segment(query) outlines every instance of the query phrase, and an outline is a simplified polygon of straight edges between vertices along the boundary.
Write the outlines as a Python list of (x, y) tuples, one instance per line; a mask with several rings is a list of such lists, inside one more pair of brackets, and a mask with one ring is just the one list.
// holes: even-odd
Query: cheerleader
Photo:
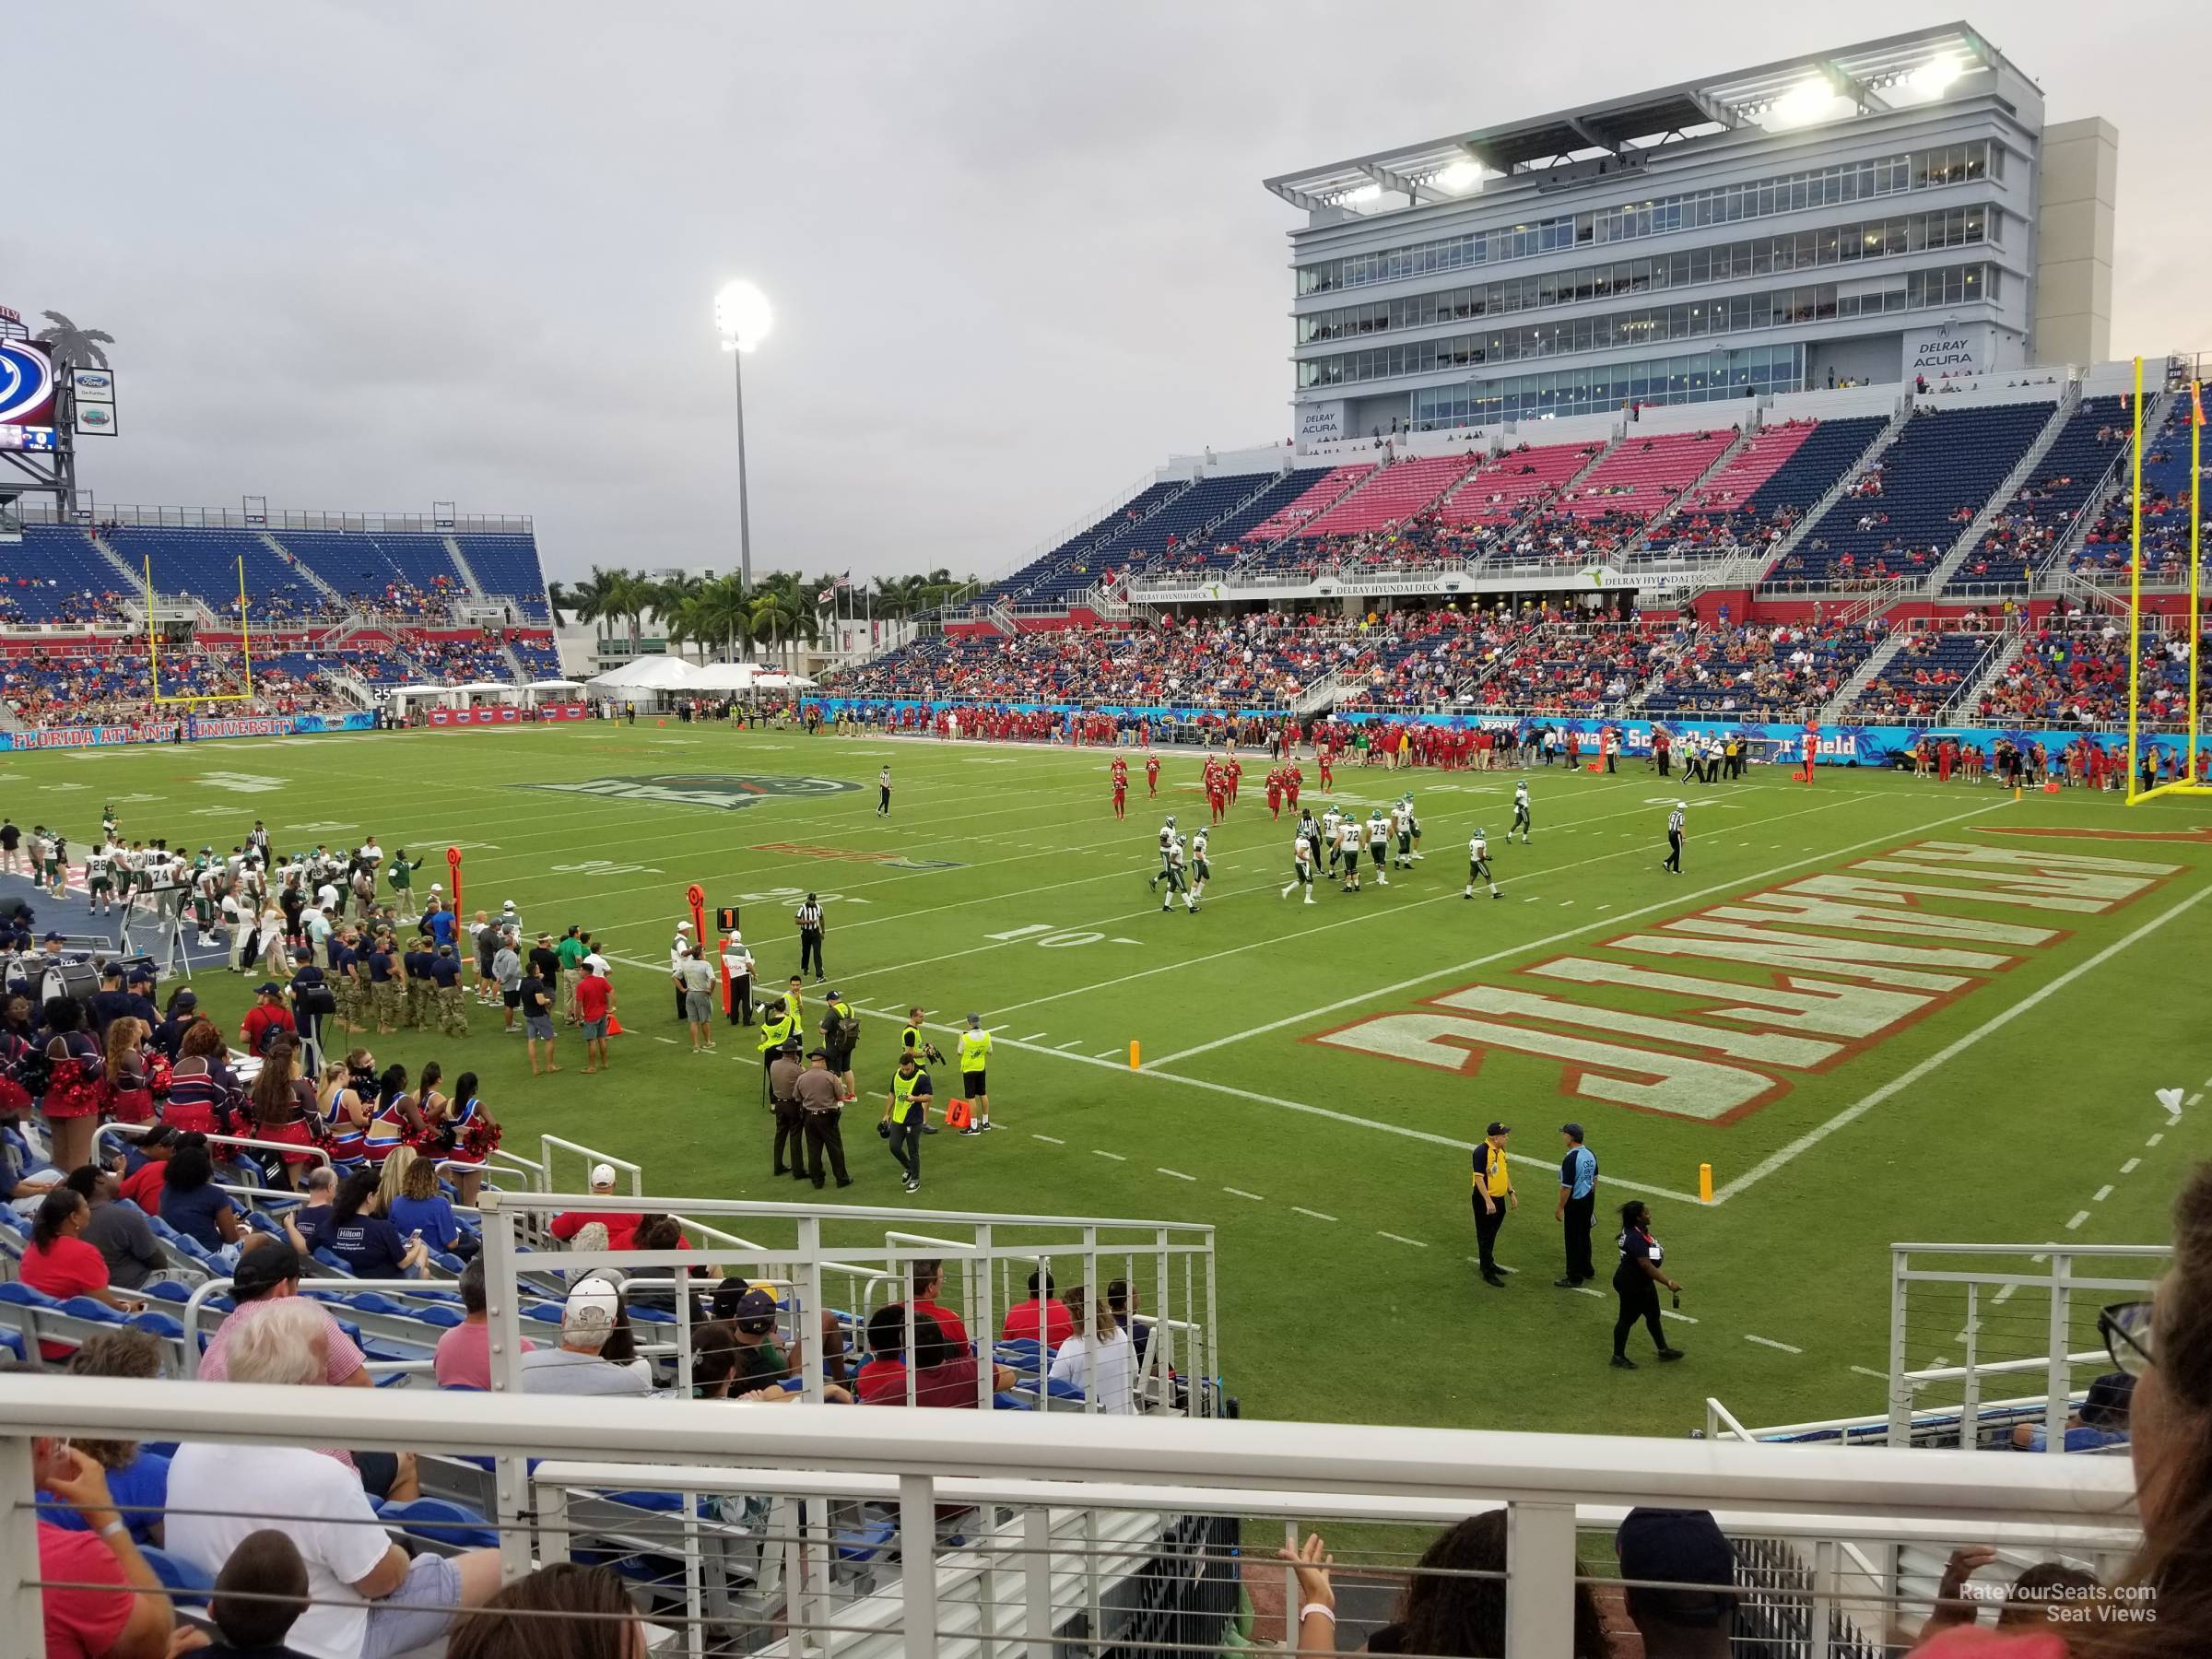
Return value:
[(97, 1129), (106, 1060), (96, 1039), (83, 1029), (84, 1012), (76, 999), (57, 996), (45, 1004), (45, 1024), (50, 1034), (44, 1046), (47, 1077), (40, 1110), (48, 1124), (51, 1162), (65, 1172), (90, 1161), (94, 1136)]
[(107, 1031), (104, 1073), (100, 1092), (104, 1114), (118, 1123), (135, 1126), (150, 1123), (156, 1115), (149, 1067), (142, 1045), (147, 1027), (136, 1018), (125, 1015), (112, 1019)]
[(179, 1133), (231, 1134), (234, 1116), (242, 1104), (242, 1089), (227, 1065), (227, 1048), (219, 1027), (201, 1020), (185, 1030), (159, 1112), (160, 1121)]
[(298, 1152), (255, 1147), (251, 1155), (269, 1188), (287, 1191), (295, 1189), (292, 1166), (312, 1162), (318, 1135), (316, 1090), (300, 1075), (298, 1046), (288, 1034), (276, 1034), (249, 1095), (252, 1139), (300, 1147)]
[[(381, 1170), (394, 1153), (418, 1141), (426, 1128), (415, 1097), (407, 1091), (407, 1074), (405, 1067), (395, 1063), (385, 1070), (377, 1085), (378, 1105), (367, 1124), (363, 1138), (363, 1153), (370, 1166)], [(426, 1078), (435, 1074), (435, 1065), (426, 1070)]]
[(334, 1063), (324, 1067), (318, 1095), (318, 1107), (328, 1136), (324, 1148), (341, 1177), (367, 1166), (366, 1135), (375, 1113), (364, 1095), (376, 1088), (372, 1056), (363, 1050), (357, 1049), (342, 1063)]
[(457, 1203), (465, 1207), (475, 1207), (481, 1183), (483, 1160), (500, 1146), (500, 1127), (477, 1095), (477, 1078), (474, 1073), (464, 1073), (457, 1078), (454, 1097), (441, 1119), (446, 1145), (440, 1160), (451, 1167)]

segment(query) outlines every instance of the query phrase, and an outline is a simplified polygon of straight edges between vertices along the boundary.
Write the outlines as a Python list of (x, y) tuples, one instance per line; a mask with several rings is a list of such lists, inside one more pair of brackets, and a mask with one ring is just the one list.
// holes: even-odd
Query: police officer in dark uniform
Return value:
[(775, 1122), (773, 1173), (779, 1177), (787, 1173), (798, 1180), (807, 1179), (804, 1166), (804, 1134), (798, 1089), (802, 1070), (799, 1040), (794, 1036), (778, 1047), (768, 1061), (768, 1087)]
[(825, 1051), (818, 1049), (810, 1053), (808, 1067), (800, 1074), (795, 1086), (806, 1136), (807, 1161), (806, 1176), (818, 1190), (825, 1183), (824, 1159), (840, 1189), (853, 1183), (847, 1170), (841, 1136), (842, 1084), (833, 1072), (831, 1060)]

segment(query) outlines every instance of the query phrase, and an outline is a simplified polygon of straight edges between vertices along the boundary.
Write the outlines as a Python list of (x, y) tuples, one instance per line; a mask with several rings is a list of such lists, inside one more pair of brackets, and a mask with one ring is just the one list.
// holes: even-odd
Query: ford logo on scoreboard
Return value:
[(26, 340), (0, 339), (0, 424), (51, 426), (55, 392), (55, 378), (51, 359), (44, 347)]

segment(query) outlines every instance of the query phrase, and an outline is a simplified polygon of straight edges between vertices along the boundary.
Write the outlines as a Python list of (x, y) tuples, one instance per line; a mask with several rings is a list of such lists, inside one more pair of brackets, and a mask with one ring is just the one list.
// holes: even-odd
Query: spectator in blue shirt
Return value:
[(1565, 1276), (1554, 1281), (1557, 1288), (1579, 1288), (1594, 1277), (1591, 1240), (1595, 1203), (1594, 1184), (1598, 1171), (1596, 1159), (1584, 1144), (1583, 1127), (1578, 1123), (1568, 1123), (1561, 1129), (1567, 1149), (1561, 1164), (1559, 1191), (1554, 1217), (1563, 1224), (1566, 1265)]
[(463, 1230), (450, 1200), (440, 1193), (436, 1163), (429, 1158), (412, 1158), (405, 1168), (400, 1194), (390, 1202), (390, 1220), (401, 1234), (418, 1232), (426, 1244), (436, 1251), (466, 1258), (477, 1253), (477, 1241)]

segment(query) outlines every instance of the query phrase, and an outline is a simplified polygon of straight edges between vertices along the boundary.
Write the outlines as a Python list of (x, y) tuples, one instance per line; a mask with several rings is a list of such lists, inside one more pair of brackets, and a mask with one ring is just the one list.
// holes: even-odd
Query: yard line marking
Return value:
[(1180, 1171), (1161, 1167), (1156, 1167), (1156, 1172), (1186, 1182), (1195, 1182), (1195, 1177)]
[(1338, 1218), (1300, 1206), (1293, 1206), (1291, 1207), (1295, 1213), (1313, 1218), (1335, 1223)]
[(2067, 1222), (2065, 1226), (2068, 1230), (2077, 1230), (2089, 1217), (2089, 1211), (2082, 1210), (2077, 1212)]
[(2123, 1176), (2132, 1173), (2140, 1164), (2140, 1159), (2131, 1157), (2122, 1166), (2120, 1172)]
[(1604, 1292), (1588, 1286), (1581, 1286), (1573, 1288), (1580, 1293), (1603, 1300)]
[(1682, 1314), (1671, 1309), (1661, 1309), (1662, 1318), (1695, 1324), (1699, 1323), (1697, 1317)]
[(1230, 1186), (1224, 1186), (1221, 1190), (1228, 1194), (1256, 1202), (1265, 1202), (1264, 1195), (1259, 1194)]
[(1854, 1373), (1887, 1382), (1890, 1380), (1886, 1373), (1853, 1364), (1848, 1369)]
[(1560, 901), (1560, 907), (1563, 908), (1571, 906), (1575, 902), (1573, 899)]
[(1999, 1288), (1992, 1300), (1993, 1305), (2000, 1304), (2011, 1299), (2018, 1288), (2016, 1284), (2007, 1284)]
[(1800, 1355), (1805, 1351), (1799, 1347), (1759, 1335), (1747, 1334), (1746, 1341), (1795, 1355)]
[(2207, 885), (1986, 1020), (1946, 1047), (1783, 1147), (1715, 1194), (1713, 1204), (1724, 1204), (1788, 1164), (1791, 1160), (1930, 1074), (2077, 981), (2143, 940), (2212, 895), (2212, 885)]
[[(1150, 1063), (1147, 1069), (1153, 1076), (1164, 1075), (1163, 1068), (1200, 1054), (1293, 1025), (1305, 1024), (1438, 980), (1456, 977), (1524, 953), (1531, 955), (1598, 929), (1661, 912), (1679, 910), (1686, 913), (1699, 902), (1725, 894), (1746, 890), (1811, 860), (1798, 859), (1742, 877), (1657, 901), (1622, 913), (1622, 917), (1597, 919), (1468, 960), (1379, 987), (1171, 1053)], [(2010, 803), (1994, 803), (1897, 832), (1869, 837), (1822, 855), (1839, 859), (1866, 848), (1925, 834), (1947, 825), (1998, 809)], [(1817, 813), (1847, 803), (1849, 796), (1805, 810)], [(1532, 1163), (1550, 1164), (1550, 1159), (1530, 1158)]]
[(667, 1044), (674, 1045), (677, 1041), (673, 1039), (665, 1036), (656, 1036), (655, 1040)]
[(1065, 1141), (1059, 1138), (1038, 1133), (1032, 1132), (1032, 1137), (1038, 1140), (1057, 1146), (1065, 1146)]
[(1100, 1149), (1093, 1149), (1093, 1155), (1107, 1159), (1115, 1161), (1127, 1161), (1125, 1156)]
[(1416, 1248), (1429, 1248), (1426, 1242), (1387, 1231), (1378, 1231), (1378, 1236)]
[(1033, 1041), (1050, 1033), (1044, 1031), (1038, 1032), (1030, 1034), (1018, 1040), (1025, 1042)]
[(1120, 1050), (1109, 1050), (1091, 1057), (1100, 1060), (1108, 1060), (1118, 1059), (1121, 1053)]
[(1054, 1045), (1056, 1049), (1063, 1052), (1079, 1046), (1081, 1040), (1078, 1039)]
[(2100, 1187), (2093, 1196), (2092, 1203), (2100, 1203), (2106, 1200), (2114, 1189), (2112, 1185), (2108, 1183)]
[(2154, 1147), (2160, 1144), (2163, 1138), (2163, 1132), (2151, 1135), (2146, 1143), (2147, 1147)]

